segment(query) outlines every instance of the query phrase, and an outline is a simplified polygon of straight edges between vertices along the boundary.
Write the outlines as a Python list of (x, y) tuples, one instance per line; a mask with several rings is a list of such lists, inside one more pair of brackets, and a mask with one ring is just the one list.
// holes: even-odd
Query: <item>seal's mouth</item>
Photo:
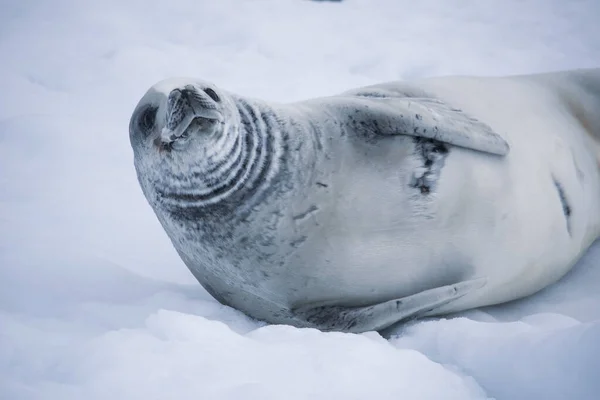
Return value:
[(179, 140), (187, 139), (190, 135), (191, 132), (198, 131), (202, 131), (218, 122), (223, 121), (220, 113), (217, 115), (205, 116), (189, 115), (180, 123), (176, 125), (174, 129), (170, 129), (166, 127), (163, 128), (161, 134), (161, 141), (164, 143), (170, 143)]
[(222, 113), (219, 110), (219, 98), (214, 91), (207, 89), (202, 90), (193, 85), (186, 85), (184, 88), (172, 90), (168, 98), (165, 125), (162, 130), (160, 136), (161, 147), (169, 147), (176, 142), (181, 142), (190, 137), (190, 133), (209, 133), (213, 131), (216, 124), (223, 121)]

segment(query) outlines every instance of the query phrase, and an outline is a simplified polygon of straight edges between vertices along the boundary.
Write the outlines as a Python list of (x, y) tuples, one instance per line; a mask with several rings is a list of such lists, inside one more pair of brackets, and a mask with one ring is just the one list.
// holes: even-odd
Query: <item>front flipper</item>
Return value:
[(353, 130), (369, 134), (386, 135), (406, 135), (433, 139), (453, 145), (483, 152), (504, 156), (509, 153), (509, 145), (504, 139), (487, 125), (471, 117), (462, 111), (451, 107), (442, 101), (431, 98), (397, 97), (372, 97), (354, 96), (350, 97), (340, 96), (331, 100), (331, 106), (347, 119), (348, 123)]
[(400, 321), (418, 316), (437, 308), (477, 290), (484, 286), (487, 282), (486, 278), (481, 278), (427, 290), (410, 296), (381, 303), (370, 306), (359, 307), (325, 306), (312, 307), (308, 306), (294, 309), (293, 313), (296, 317), (321, 330), (328, 331), (338, 331), (358, 333), (367, 331), (384, 329)]

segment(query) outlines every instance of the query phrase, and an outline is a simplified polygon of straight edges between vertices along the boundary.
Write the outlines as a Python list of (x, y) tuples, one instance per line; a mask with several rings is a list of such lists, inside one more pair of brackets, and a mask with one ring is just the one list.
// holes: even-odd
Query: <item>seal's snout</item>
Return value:
[(176, 127), (182, 123), (186, 114), (192, 114), (191, 106), (188, 100), (188, 92), (186, 89), (185, 93), (179, 89), (175, 89), (168, 95), (167, 116), (165, 127), (169, 130), (173, 131)]
[(171, 90), (168, 96), (166, 114), (165, 124), (161, 134), (161, 139), (163, 143), (167, 144), (187, 138), (194, 127), (196, 131), (205, 132), (210, 130), (216, 124), (214, 123), (224, 121), (220, 109), (220, 98), (214, 90), (209, 88), (202, 88), (188, 83), (187, 85)]
[(187, 116), (194, 118), (199, 117), (201, 118), (222, 120), (218, 105), (219, 98), (215, 92), (211, 89), (206, 89), (202, 90), (193, 85), (187, 85), (182, 88), (177, 88), (171, 91), (168, 97), (167, 104), (167, 121), (166, 128), (173, 130), (184, 121)]
[(171, 91), (168, 97), (168, 106), (170, 110), (176, 112), (185, 111), (194, 113), (200, 117), (211, 118), (217, 116), (211, 114), (210, 111), (218, 111), (217, 101), (219, 98), (213, 90), (209, 89), (202, 90), (193, 85), (187, 85), (182, 88), (177, 88)]

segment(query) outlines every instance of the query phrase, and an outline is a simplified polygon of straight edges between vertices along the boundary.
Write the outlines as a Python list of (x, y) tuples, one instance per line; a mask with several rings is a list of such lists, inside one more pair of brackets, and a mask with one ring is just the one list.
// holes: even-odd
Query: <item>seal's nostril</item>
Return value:
[(186, 86), (186, 87), (180, 90), (181, 96), (185, 99), (189, 101), (195, 94), (195, 90), (193, 88), (191, 89)]
[(169, 98), (174, 98), (172, 97), (180, 96), (182, 94), (182, 90), (178, 88), (174, 89), (169, 93)]

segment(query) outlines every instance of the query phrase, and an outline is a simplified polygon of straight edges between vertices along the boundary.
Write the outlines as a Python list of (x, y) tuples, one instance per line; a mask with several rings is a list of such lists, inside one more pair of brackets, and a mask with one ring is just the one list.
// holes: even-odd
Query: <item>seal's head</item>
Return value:
[(224, 91), (209, 83), (190, 79), (179, 78), (161, 81), (149, 89), (139, 102), (132, 115), (129, 126), (130, 140), (134, 153), (134, 161), (139, 181), (148, 200), (155, 209), (157, 204), (180, 207), (190, 202), (210, 201), (216, 184), (226, 178), (227, 167), (236, 157), (236, 144), (239, 134), (239, 115), (234, 100)]
[(152, 148), (159, 151), (188, 151), (193, 147), (193, 143), (207, 143), (207, 139), (213, 139), (223, 133), (224, 127), (233, 117), (231, 100), (225, 93), (210, 83), (194, 81), (182, 78), (164, 80), (151, 87), (139, 102), (131, 118), (129, 127), (131, 144), (137, 157), (143, 151), (148, 151)]

